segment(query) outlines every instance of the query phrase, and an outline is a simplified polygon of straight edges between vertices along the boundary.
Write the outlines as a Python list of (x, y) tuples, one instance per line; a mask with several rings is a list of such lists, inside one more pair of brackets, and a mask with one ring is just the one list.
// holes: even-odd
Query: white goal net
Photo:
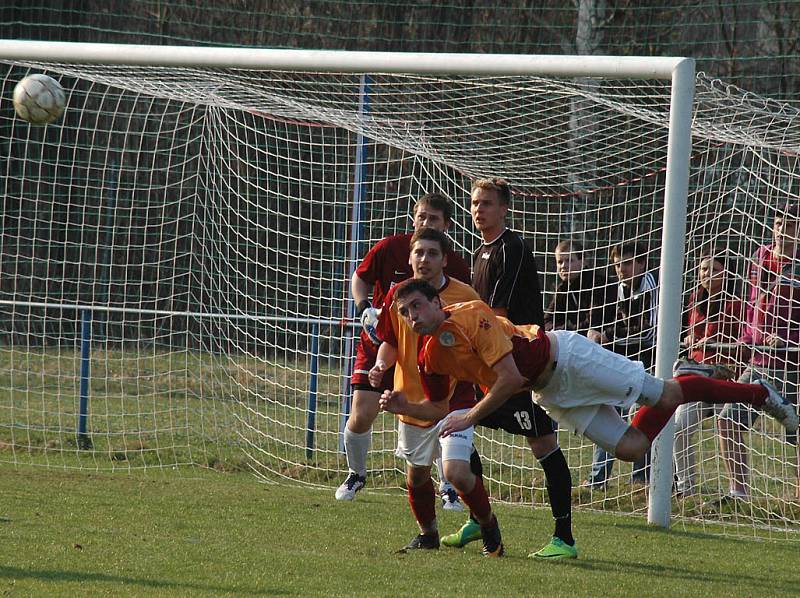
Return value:
[[(659, 292), (670, 97), (669, 80), (322, 73), (211, 68), (139, 67), (57, 63), (7, 62), (2, 66), (0, 257), (0, 462), (67, 468), (125, 470), (189, 465), (252, 471), (262, 477), (335, 488), (347, 472), (340, 435), (349, 407), (354, 332), (348, 278), (369, 247), (386, 235), (411, 230), (410, 211), (416, 197), (438, 191), (454, 199), (457, 214), (450, 234), (466, 260), (480, 243), (470, 220), (468, 198), (472, 178), (504, 176), (514, 189), (512, 226), (527, 239), (538, 261), (548, 304), (557, 278), (553, 249), (563, 239), (581, 243), (584, 284), (607, 299), (595, 305), (593, 325), (612, 334), (631, 356), (653, 362), (653, 349), (623, 339), (652, 336), (652, 325), (622, 331), (620, 290), (609, 252), (620, 244), (637, 247), (637, 258)], [(800, 203), (800, 116), (797, 110), (699, 76), (696, 81), (687, 224), (684, 308), (697, 285), (700, 253), (711, 246), (724, 252), (731, 282), (724, 292), (747, 299), (749, 270), (759, 246), (771, 242), (774, 217), (791, 199)], [(679, 469), (692, 486), (672, 498), (672, 515), (722, 526), (723, 533), (793, 535), (800, 527), (796, 448), (768, 418), (757, 418), (728, 438), (739, 449), (722, 453), (718, 419), (710, 415), (679, 429)], [(591, 443), (562, 432), (560, 440), (573, 474), (576, 507), (645, 513), (648, 490), (629, 463), (597, 463)], [(477, 439), (491, 496), (504, 501), (546, 504), (543, 475), (522, 438), (479, 428)], [(68, 107), (59, 123), (38, 128), (14, 117), (10, 99), (14, 83), (30, 72), (49, 73), (67, 89)], [(394, 457), (395, 421), (382, 414), (375, 423), (369, 462), (370, 488), (398, 488), (403, 482), (403, 464)], [(710, 503), (730, 490), (729, 454), (746, 463), (746, 499)], [(796, 394), (797, 359), (784, 359), (786, 392)], [(749, 348), (789, 356), (793, 349), (768, 348), (756, 339)], [(748, 358), (736, 353), (729, 364), (740, 375)], [(604, 468), (605, 479), (590, 486), (593, 466)], [(800, 331), (800, 312), (785, 328)], [(709, 340), (729, 346), (738, 338)]]

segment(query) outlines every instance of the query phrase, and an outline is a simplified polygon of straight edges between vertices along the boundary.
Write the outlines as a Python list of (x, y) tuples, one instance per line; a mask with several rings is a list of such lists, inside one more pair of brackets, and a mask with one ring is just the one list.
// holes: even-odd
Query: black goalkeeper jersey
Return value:
[(508, 313), (507, 317), (513, 324), (533, 324), (544, 325), (543, 303), (538, 272), (533, 255), (521, 235), (507, 228), (500, 237), (488, 244), (482, 244), (473, 256), (473, 270), (472, 285), (483, 301), (493, 308), (505, 308)]

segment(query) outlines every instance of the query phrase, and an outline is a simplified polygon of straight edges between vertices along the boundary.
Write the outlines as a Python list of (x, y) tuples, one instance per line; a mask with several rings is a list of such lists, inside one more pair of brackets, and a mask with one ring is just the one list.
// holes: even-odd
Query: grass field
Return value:
[[(577, 513), (575, 524), (581, 557), (573, 562), (539, 563), (526, 558), (526, 553), (545, 542), (552, 528), (548, 510), (501, 505), (497, 506), (508, 554), (501, 560), (481, 558), (476, 543), (463, 549), (404, 555), (394, 553), (416, 532), (404, 495), (364, 491), (354, 503), (337, 503), (328, 491), (260, 483), (251, 476), (178, 469), (155, 475), (91, 474), (2, 466), (0, 524), (4, 540), (0, 548), (0, 596), (468, 596), (662, 596), (709, 595), (766, 596), (797, 595), (797, 546), (786, 542), (738, 541), (704, 534), (692, 529), (668, 532), (647, 526), (642, 519), (594, 513)], [(445, 513), (439, 519), (444, 532), (457, 528), (464, 515)]]
[[(157, 471), (194, 464), (230, 473), (254, 473), (333, 489), (345, 475), (346, 463), (339, 446), (341, 414), (340, 371), (327, 365), (320, 366), (313, 452), (306, 451), (309, 377), (306, 362), (264, 359), (245, 355), (216, 355), (148, 348), (108, 351), (95, 347), (92, 352), (88, 429), (93, 442), (92, 450), (79, 450), (75, 437), (80, 377), (80, 354), (72, 347), (22, 348), (4, 346), (0, 348), (0, 464), (42, 466), (95, 473)], [(799, 537), (800, 503), (791, 498), (794, 477), (787, 445), (777, 441), (773, 431), (750, 438), (755, 494), (751, 503), (716, 513), (701, 509), (704, 500), (725, 491), (712, 419), (704, 421), (699, 454), (705, 493), (700, 496), (674, 501), (672, 512), (685, 518), (699, 518), (708, 523), (727, 522), (725, 534)], [(547, 505), (542, 471), (520, 438), (480, 428), (476, 443), (483, 457), (488, 489), (493, 497), (507, 502)], [(577, 487), (590, 468), (593, 447), (589, 442), (563, 432), (559, 435), (576, 485), (572, 500), (577, 508), (644, 514), (648, 506), (645, 490), (629, 485), (630, 464), (617, 464), (607, 492), (591, 492)], [(398, 490), (403, 485), (402, 464), (392, 453), (395, 445), (394, 418), (383, 414), (375, 423), (369, 464), (371, 489)], [(754, 528), (771, 528), (765, 535)]]

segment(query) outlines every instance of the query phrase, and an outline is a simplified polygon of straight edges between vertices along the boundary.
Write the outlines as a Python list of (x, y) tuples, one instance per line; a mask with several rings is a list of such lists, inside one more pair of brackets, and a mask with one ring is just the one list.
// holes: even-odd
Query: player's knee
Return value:
[(369, 431), (375, 418), (376, 417), (368, 417), (367, 414), (359, 414), (354, 411), (351, 414), (347, 422), (347, 428), (352, 432), (358, 434), (362, 434)]
[(431, 478), (430, 468), (411, 466), (407, 466), (407, 477), (406, 479), (408, 487), (419, 487), (425, 484)]
[(475, 475), (472, 473), (470, 463), (465, 461), (453, 460), (446, 460), (444, 463), (444, 474), (448, 481), (461, 493), (467, 493), (471, 491), (475, 482)]
[(651, 444), (646, 435), (639, 430), (631, 426), (626, 431), (615, 447), (614, 456), (621, 461), (633, 462), (644, 457), (649, 449)]
[(378, 401), (380, 394), (371, 392), (358, 392), (354, 398), (350, 414), (347, 425), (352, 432), (359, 433), (363, 433), (368, 431), (376, 418), (379, 411), (379, 405)]
[(528, 443), (534, 455), (537, 459), (541, 459), (549, 454), (558, 447), (556, 434), (547, 434), (539, 437), (527, 437)]
[(661, 409), (677, 409), (680, 405), (684, 403), (683, 393), (681, 385), (674, 379), (664, 381), (663, 391), (656, 403)]

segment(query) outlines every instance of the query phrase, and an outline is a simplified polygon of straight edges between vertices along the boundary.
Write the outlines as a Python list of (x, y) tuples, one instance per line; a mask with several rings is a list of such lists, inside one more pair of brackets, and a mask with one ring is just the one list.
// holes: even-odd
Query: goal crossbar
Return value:
[(176, 46), (168, 46), (0, 40), (0, 60), (54, 61), (68, 63), (171, 67), (239, 68), (251, 70), (287, 70), (312, 72), (420, 74), (516, 76), (531, 74), (558, 77), (592, 77), (672, 80), (681, 65), (694, 63), (693, 59), (680, 57), (562, 56), (544, 55), (382, 52)]

